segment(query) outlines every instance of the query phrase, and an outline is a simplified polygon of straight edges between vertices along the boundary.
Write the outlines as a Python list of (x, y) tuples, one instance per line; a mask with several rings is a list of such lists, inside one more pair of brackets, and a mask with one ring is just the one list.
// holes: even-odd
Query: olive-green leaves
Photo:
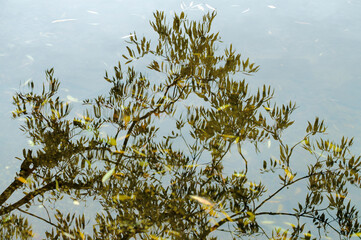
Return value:
[[(22, 151), (20, 169), (11, 183), (0, 195), (0, 235), (6, 239), (35, 237), (30, 225), (23, 216), (30, 215), (43, 222), (47, 232), (43, 234), (50, 239), (216, 239), (218, 235), (222, 238), (306, 239), (326, 237), (349, 238), (361, 235), (358, 210), (348, 190), (351, 185), (358, 191), (361, 186), (361, 158), (351, 153), (353, 139), (343, 138), (339, 142), (318, 137), (326, 131), (325, 123), (318, 118), (306, 124), (305, 134), (287, 143), (283, 133), (289, 131), (294, 121), (291, 116), (296, 109), (295, 103), (277, 104), (273, 100), (274, 92), (271, 86), (264, 85), (252, 91), (245, 79), (239, 79), (240, 74), (251, 75), (260, 69), (250, 58), (243, 58), (231, 44), (222, 51), (220, 35), (211, 31), (211, 26), (216, 16), (215, 12), (205, 14), (200, 21), (190, 20), (184, 12), (174, 14), (169, 22), (164, 12), (156, 11), (150, 24), (158, 38), (150, 40), (145, 36), (140, 38), (135, 32), (128, 35), (124, 51), (112, 74), (105, 72), (104, 81), (109, 87), (109, 93), (85, 101), (83, 114), (77, 109), (71, 114), (71, 103), (78, 100), (73, 97), (64, 98), (58, 95), (59, 81), (55, 78), (53, 69), (46, 71), (47, 87), (43, 86), (41, 94), (34, 92), (35, 82), (28, 81), (29, 90), (15, 94), (13, 118), (26, 118), (21, 128), (33, 146)], [(47, 217), (37, 216), (32, 212), (34, 202), (45, 209)], [(85, 211), (93, 211), (95, 216), (88, 219), (76, 209), (84, 202)], [(248, 143), (253, 145), (257, 155), (246, 153)], [(71, 207), (55, 209), (70, 200)], [(18, 217), (13, 210), (21, 211)]]

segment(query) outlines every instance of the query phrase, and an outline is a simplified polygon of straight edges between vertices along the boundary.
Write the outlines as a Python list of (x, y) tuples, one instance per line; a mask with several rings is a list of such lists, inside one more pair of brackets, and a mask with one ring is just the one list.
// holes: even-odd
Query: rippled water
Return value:
[(326, 121), (330, 138), (337, 139), (343, 136), (355, 137), (355, 153), (361, 152), (361, 112), (360, 108), (361, 64), (361, 3), (357, 0), (342, 1), (336, 0), (304, 1), (234, 1), (126, 1), (62, 1), (58, 3), (46, 1), (15, 1), (5, 0), (0, 2), (0, 123), (1, 127), (0, 140), (0, 164), (3, 174), (0, 181), (0, 191), (12, 180), (12, 176), (19, 168), (19, 162), (13, 158), (20, 155), (23, 147), (27, 145), (27, 141), (18, 129), (19, 122), (11, 120), (11, 95), (31, 78), (36, 84), (42, 84), (46, 69), (54, 67), (56, 76), (62, 81), (61, 95), (80, 100), (106, 91), (107, 87), (103, 79), (104, 71), (112, 68), (121, 57), (127, 35), (135, 31), (140, 35), (154, 36), (148, 23), (155, 10), (164, 10), (169, 17), (175, 12), (185, 11), (191, 18), (199, 18), (207, 11), (216, 10), (218, 14), (213, 25), (213, 31), (219, 31), (224, 44), (231, 44), (246, 57), (249, 57), (261, 66), (261, 70), (252, 77), (246, 77), (253, 88), (265, 83), (273, 86), (276, 91), (276, 100), (285, 103), (292, 99), (298, 103), (299, 108), (294, 115), (296, 122), (289, 136), (291, 140), (303, 133), (307, 122), (317, 116)]

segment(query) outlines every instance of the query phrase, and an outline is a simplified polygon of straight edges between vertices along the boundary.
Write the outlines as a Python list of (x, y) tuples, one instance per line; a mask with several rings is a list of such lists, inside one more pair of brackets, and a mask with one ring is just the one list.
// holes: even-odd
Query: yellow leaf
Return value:
[(85, 238), (84, 234), (79, 230), (78, 231), (80, 236), (82, 240), (86, 239)]
[(56, 114), (59, 119), (60, 117), (60, 113), (54, 109), (51, 110), (55, 116)]
[(146, 161), (143, 161), (139, 162), (139, 165), (143, 167), (145, 167), (149, 165), (150, 164)]
[(252, 222), (251, 220), (247, 219), (246, 219), (243, 224), (245, 225), (243, 226), (245, 226)]
[(154, 240), (169, 240), (169, 239), (156, 236), (157, 235), (150, 234), (149, 237)]
[(91, 162), (87, 159), (84, 160), (88, 163), (88, 167), (90, 168), (91, 166)]
[(83, 116), (84, 120), (87, 122), (91, 122), (93, 119), (87, 116)]
[(20, 114), (26, 112), (26, 110), (20, 110), (22, 111), (16, 110), (12, 112), (15, 113)]
[(195, 165), (184, 165), (185, 168), (191, 168), (199, 166), (198, 164), (193, 164)]
[(308, 145), (309, 144), (309, 140), (306, 138), (303, 140), (304, 144)]
[(64, 232), (63, 231), (63, 235), (71, 239), (75, 239), (76, 238), (72, 235), (68, 233)]
[(129, 122), (130, 120), (131, 119), (129, 115), (125, 115), (123, 118), (123, 120), (126, 126)]
[(294, 228), (295, 228), (295, 225), (292, 223), (288, 222), (284, 222), (284, 224), (288, 225)]
[(255, 215), (251, 212), (249, 211), (248, 210), (247, 215), (249, 215), (249, 220), (252, 221), (255, 219)]
[(294, 176), (288, 169), (289, 168), (285, 168), (284, 170), (286, 174), (290, 181), (293, 181), (291, 180), (295, 177)]
[(134, 149), (133, 150), (134, 152), (140, 155), (145, 157), (146, 155)]
[(123, 176), (125, 176), (125, 174), (120, 172), (119, 172), (112, 174), (116, 177)]
[(113, 154), (121, 154), (125, 153), (125, 151), (119, 150), (115, 150), (117, 151), (112, 151)]
[(17, 180), (25, 184), (29, 183), (27, 181), (27, 180), (22, 177), (18, 177)]
[(245, 177), (245, 174), (238, 173), (234, 173), (233, 176), (238, 177)]
[(218, 218), (219, 218), (219, 216), (217, 212), (213, 210), (211, 206), (202, 206), (203, 209), (207, 210), (208, 214), (213, 217)]
[(222, 214), (231, 222), (233, 222), (233, 219), (223, 210), (221, 210)]
[(106, 182), (113, 174), (115, 172), (115, 168), (113, 168), (107, 172), (103, 177), (102, 179), (102, 183)]
[(236, 138), (236, 136), (223, 134), (221, 136), (225, 138)]
[(36, 235), (30, 230), (28, 230), (27, 233), (29, 236), (34, 237)]
[(226, 104), (228, 105), (224, 105), (220, 107), (217, 109), (218, 111), (223, 110), (231, 106), (229, 105), (231, 104)]
[(181, 236), (181, 234), (179, 232), (171, 230), (165, 230), (166, 233), (177, 236)]
[(111, 146), (116, 146), (117, 145), (116, 140), (117, 139), (111, 138), (110, 138), (108, 142)]
[(351, 235), (351, 237), (357, 236), (355, 237), (361, 237), (361, 232), (358, 232)]
[(259, 192), (251, 187), (249, 189), (254, 192)]

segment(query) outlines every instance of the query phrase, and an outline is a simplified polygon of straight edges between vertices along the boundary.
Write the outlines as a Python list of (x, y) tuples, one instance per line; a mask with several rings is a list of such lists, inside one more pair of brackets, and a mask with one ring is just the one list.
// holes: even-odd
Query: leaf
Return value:
[(133, 149), (134, 152), (144, 157), (146, 157), (146, 155), (145, 154), (141, 152), (136, 150), (137, 149)]
[(63, 231), (63, 235), (64, 235), (69, 238), (72, 239), (77, 239), (72, 235), (68, 233), (64, 232)]
[(131, 50), (127, 45), (126, 47), (127, 49), (130, 57), (133, 57), (133, 55)]
[(117, 194), (119, 195), (113, 196), (113, 201), (119, 200), (117, 201), (123, 201), (127, 200), (134, 199), (134, 195), (129, 196), (127, 195)]
[(129, 122), (131, 118), (129, 115), (125, 115), (123, 118), (124, 123), (126, 126)]
[(27, 180), (22, 177), (17, 177), (17, 180), (25, 184), (29, 183), (28, 182)]
[(240, 173), (234, 173), (233, 176), (238, 177), (244, 177), (247, 175)]
[(294, 176), (288, 169), (289, 168), (285, 168), (284, 170), (286, 174), (290, 181), (293, 181), (291, 180), (295, 177)]
[(122, 150), (116, 150), (111, 152), (114, 154), (123, 154), (126, 152)]
[(231, 106), (229, 105), (231, 104), (226, 104), (228, 105), (224, 105), (218, 108), (217, 111), (223, 110)]
[(215, 206), (213, 205), (215, 204), (210, 201), (202, 197), (194, 195), (191, 195), (190, 197), (195, 200), (204, 205), (211, 206)]
[(288, 222), (284, 222), (284, 224), (291, 226), (293, 228), (297, 227), (292, 223)]
[(107, 172), (103, 177), (102, 179), (102, 183), (104, 183), (112, 176), (115, 171), (115, 168), (113, 168)]
[(184, 165), (185, 168), (192, 168), (197, 167), (200, 165), (198, 164), (193, 164), (191, 165)]
[(249, 220), (252, 221), (254, 221), (255, 217), (255, 214), (249, 211), (247, 213), (248, 217), (249, 215)]
[(117, 144), (116, 139), (112, 138), (111, 137), (108, 141), (108, 143), (112, 146), (116, 146)]
[(143, 161), (139, 162), (139, 165), (143, 167), (145, 167), (149, 165), (150, 164), (146, 161)]
[(165, 232), (172, 235), (179, 236), (180, 238), (181, 234), (179, 232), (171, 230), (165, 230)]
[(221, 134), (222, 137), (227, 138), (236, 138), (236, 136), (232, 135)]
[(56, 188), (56, 189), (59, 193), (60, 190), (59, 189), (59, 184), (57, 180), (55, 180)]
[(233, 222), (233, 219), (223, 210), (221, 210), (222, 214), (231, 222)]

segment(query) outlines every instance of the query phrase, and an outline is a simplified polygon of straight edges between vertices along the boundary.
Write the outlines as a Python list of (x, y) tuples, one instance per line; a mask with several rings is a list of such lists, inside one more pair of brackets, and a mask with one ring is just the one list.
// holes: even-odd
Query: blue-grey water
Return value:
[[(0, 193), (10, 181), (21, 165), (14, 157), (21, 155), (22, 148), (28, 144), (26, 139), (18, 129), (20, 122), (11, 119), (11, 96), (29, 79), (40, 85), (45, 77), (44, 70), (54, 67), (56, 77), (61, 80), (61, 95), (81, 100), (106, 91), (108, 87), (103, 79), (105, 70), (111, 70), (120, 58), (125, 45), (126, 36), (135, 31), (140, 35), (154, 36), (149, 23), (155, 10), (164, 10), (170, 20), (174, 12), (186, 11), (190, 18), (198, 19), (206, 12), (214, 9), (218, 12), (213, 24), (213, 31), (219, 31), (223, 41), (222, 49), (231, 43), (245, 57), (249, 57), (262, 67), (253, 77), (246, 77), (253, 89), (265, 83), (275, 87), (275, 100), (281, 103), (286, 103), (290, 100), (296, 101), (299, 107), (292, 117), (297, 120), (295, 124), (287, 133), (287, 137), (292, 140), (302, 136), (308, 120), (312, 121), (316, 115), (325, 120), (328, 127), (328, 137), (336, 140), (343, 136), (355, 137), (355, 146), (353, 150), (357, 154), (361, 152), (361, 111), (360, 107), (361, 69), (361, 0), (299, 0), (259, 1), (255, 0), (193, 1), (147, 1), (135, 0), (131, 1), (111, 0), (107, 1), (85, 0), (74, 1), (66, 0), (58, 2), (41, 0), (37, 1), (21, 0), (17, 1), (1, 0), (0, 6), (0, 153), (1, 176), (0, 181)], [(232, 156), (226, 165), (230, 170), (233, 163)]]

